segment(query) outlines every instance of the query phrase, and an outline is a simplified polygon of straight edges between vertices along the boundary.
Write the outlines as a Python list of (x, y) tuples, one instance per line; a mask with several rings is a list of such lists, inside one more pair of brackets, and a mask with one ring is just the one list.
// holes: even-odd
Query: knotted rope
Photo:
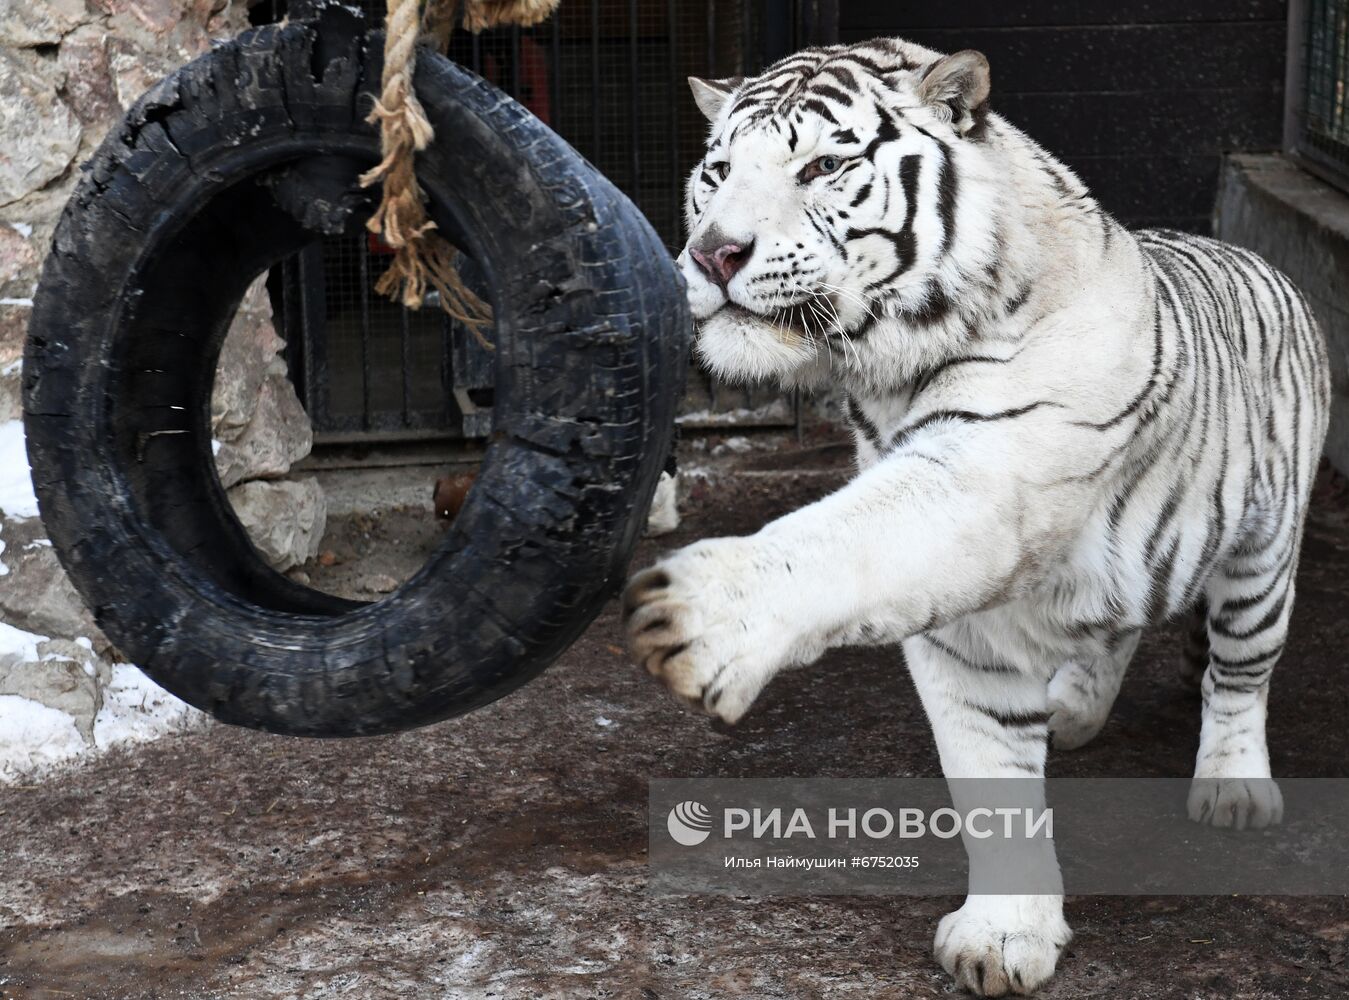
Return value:
[[(442, 309), (469, 329), (484, 346), (490, 348), (481, 331), (491, 323), (491, 307), (462, 282), (455, 265), (458, 251), (440, 235), (425, 209), (426, 197), (415, 176), (415, 156), (434, 139), (434, 131), (414, 90), (417, 45), (423, 29), (421, 9), (425, 0), (389, 0), (381, 93), (367, 121), (380, 124), (382, 162), (360, 178), (363, 188), (382, 181), (382, 199), (366, 226), (396, 253), (390, 266), (376, 284), (376, 291), (417, 310), (423, 305), (428, 285), (438, 292)], [(504, 24), (534, 25), (547, 17), (561, 0), (464, 0), (463, 25), (474, 32)], [(428, 22), (435, 40), (443, 47), (448, 38), (458, 0), (428, 0)]]

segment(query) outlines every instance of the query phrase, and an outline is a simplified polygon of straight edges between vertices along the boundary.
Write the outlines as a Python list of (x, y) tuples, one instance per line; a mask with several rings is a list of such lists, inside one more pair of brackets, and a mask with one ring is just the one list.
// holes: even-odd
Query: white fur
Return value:
[[(1313, 321), (1282, 277), (1219, 244), (1162, 235), (1134, 237), (1102, 212), (1073, 174), (998, 116), (951, 112), (919, 98), (920, 80), (938, 55), (902, 42), (884, 41), (786, 60), (715, 109), (707, 163), (730, 162), (724, 181), (696, 168), (689, 182), (690, 246), (721, 237), (755, 247), (749, 262), (722, 290), (680, 255), (699, 329), (698, 355), (721, 377), (839, 386), (851, 398), (860, 472), (843, 489), (744, 538), (707, 539), (669, 556), (633, 579), (626, 598), (633, 655), (683, 699), (734, 723), (776, 673), (844, 643), (901, 643), (949, 777), (1042, 776), (1048, 731), (1064, 746), (1079, 746), (1101, 729), (1141, 628), (1207, 597), (1215, 662), (1205, 675), (1205, 710), (1191, 814), (1207, 822), (1244, 826), (1277, 821), (1281, 810), (1263, 741), (1268, 675), (1285, 631), (1302, 517), (1326, 423), (1325, 354)], [(938, 927), (937, 958), (966, 987), (991, 995), (1031, 992), (1049, 977), (1068, 934), (1060, 896), (972, 897)], [(885, 188), (834, 229), (896, 228), (912, 213), (913, 264), (879, 286), (875, 276), (894, 272), (902, 244), (888, 237), (850, 237), (845, 255), (807, 221), (851, 206), (867, 183)], [(843, 176), (802, 182), (802, 166), (831, 148), (838, 127), (873, 136), (891, 114), (901, 133)], [(830, 104), (839, 126), (802, 110), (793, 82), (825, 60), (849, 67), (860, 86), (850, 108)], [(943, 155), (959, 174), (950, 245), (944, 248), (938, 177)], [(736, 102), (759, 90), (786, 95), (772, 115), (755, 119)], [(813, 294), (818, 322), (783, 324), (789, 308)], [(898, 180), (907, 158), (919, 158), (912, 209)], [(1206, 305), (1196, 268), (1235, 305)], [(897, 67), (879, 80), (848, 55)]]

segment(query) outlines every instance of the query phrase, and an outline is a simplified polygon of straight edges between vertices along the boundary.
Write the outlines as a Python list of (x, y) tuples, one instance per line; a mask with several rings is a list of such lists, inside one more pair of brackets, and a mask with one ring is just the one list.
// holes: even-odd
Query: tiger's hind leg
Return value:
[(1200, 692), (1204, 674), (1208, 666), (1210, 651), (1208, 628), (1208, 609), (1207, 602), (1202, 600), (1190, 611), (1179, 671), (1180, 678), (1184, 687), (1196, 693)]
[(1280, 790), (1272, 778), (1266, 739), (1266, 707), (1271, 673), (1284, 647), (1293, 598), (1293, 577), (1297, 559), (1264, 551), (1257, 557), (1235, 558), (1209, 582), (1208, 599), (1209, 664), (1202, 677), (1202, 726), (1194, 779), (1189, 798), (1189, 816), (1196, 821), (1221, 827), (1260, 828), (1281, 821), (1283, 806)]
[(1135, 630), (1114, 638), (1110, 650), (1102, 655), (1068, 662), (1059, 668), (1049, 684), (1050, 732), (1055, 749), (1075, 749), (1084, 745), (1096, 736), (1104, 725), (1119, 691), (1123, 677), (1140, 639), (1141, 631)]

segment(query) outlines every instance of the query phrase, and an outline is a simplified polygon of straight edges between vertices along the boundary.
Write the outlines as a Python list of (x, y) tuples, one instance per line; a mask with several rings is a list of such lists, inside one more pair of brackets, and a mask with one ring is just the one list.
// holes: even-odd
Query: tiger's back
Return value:
[[(1324, 339), (1315, 316), (1298, 288), (1288, 277), (1250, 250), (1209, 237), (1162, 229), (1136, 231), (1135, 235), (1146, 256), (1164, 273), (1181, 278), (1198, 308), (1172, 318), (1178, 324), (1188, 320), (1195, 332), (1225, 338), (1233, 351), (1215, 373), (1215, 388), (1221, 392), (1226, 386), (1225, 372), (1238, 380), (1249, 379), (1254, 392), (1249, 401), (1266, 425), (1266, 440), (1278, 440), (1286, 430), (1288, 446), (1301, 455), (1312, 445), (1317, 455), (1328, 417), (1330, 390), (1329, 363)], [(1277, 422), (1281, 411), (1299, 419), (1284, 427)]]
[(1162, 450), (1160, 471), (1173, 480), (1168, 497), (1209, 497), (1194, 519), (1223, 537), (1218, 551), (1203, 554), (1196, 575), (1232, 556), (1246, 557), (1283, 537), (1290, 552), (1298, 540), (1328, 423), (1330, 390), (1327, 350), (1314, 314), (1289, 279), (1252, 252), (1211, 238), (1164, 230), (1144, 230), (1135, 235), (1155, 280), (1157, 317), (1173, 352), (1167, 377), (1182, 393), (1169, 400), (1182, 427), (1183, 444), (1170, 450), (1178, 461), (1167, 464)]

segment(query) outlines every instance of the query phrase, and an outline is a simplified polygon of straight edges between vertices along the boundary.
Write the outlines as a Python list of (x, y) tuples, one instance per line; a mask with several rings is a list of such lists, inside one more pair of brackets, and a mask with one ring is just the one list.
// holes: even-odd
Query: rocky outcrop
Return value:
[(288, 377), (283, 351), (285, 344), (275, 332), (265, 281), (261, 278), (246, 292), (221, 351), (211, 409), (217, 468), (223, 486), (229, 488), (249, 479), (276, 478), (285, 475), (295, 462), (309, 454), (313, 441), (310, 424)]
[(293, 568), (317, 556), (325, 527), (327, 510), (324, 494), (315, 478), (270, 482), (256, 479), (229, 490), (229, 497), (237, 516), (257, 548), (273, 567), (282, 570)]
[(94, 738), (94, 722), (103, 703), (102, 688), (111, 680), (112, 665), (94, 653), (87, 642), (41, 638), (33, 646), (32, 654), (24, 650), (0, 653), (0, 696), (11, 695), (24, 698), (70, 715), (85, 741), (92, 743)]
[(326, 504), (317, 480), (282, 481), (294, 463), (308, 455), (313, 444), (312, 428), (287, 374), (283, 342), (275, 331), (265, 280), (260, 278), (245, 294), (222, 349), (212, 400), (212, 422), (218, 474), (239, 518), (258, 549), (273, 567), (282, 571), (298, 565), (317, 554), (326, 521)]
[[(246, 27), (247, 2), (220, 0), (45, 0), (0, 4), (0, 326), (0, 440), (6, 443), (0, 475), (9, 498), (27, 489), (17, 421), (21, 415), (20, 360), (34, 293), (55, 223), (78, 178), (78, 168), (135, 99), (168, 72), (209, 49), (212, 38), (232, 35)], [(0, 510), (0, 694), (9, 740), (37, 764), (70, 756), (69, 738), (91, 746), (110, 699), (145, 714), (153, 699), (130, 679), (63, 572), (33, 510), (29, 500)], [(314, 555), (324, 528), (325, 502), (316, 482), (280, 480), (313, 443), (309, 424), (288, 379), (265, 288), (260, 280), (245, 296), (223, 349), (212, 414), (219, 475), (261, 552), (281, 569)], [(172, 729), (201, 716), (177, 702), (150, 712)], [(118, 716), (104, 732), (146, 732), (154, 725), (123, 723)], [(12, 772), (0, 759), (0, 776)]]
[(110, 646), (98, 630), (90, 613), (60, 566), (53, 549), (45, 537), (40, 521), (35, 518), (12, 518), (0, 519), (0, 538), (4, 545), (0, 559), (7, 571), (0, 580), (0, 620), (30, 633), (74, 639), (82, 638), (94, 644), (97, 652), (106, 653)]
[(0, 48), (0, 135), (5, 139), (0, 154), (0, 206), (9, 205), (40, 189), (65, 174), (79, 152), (83, 129), (82, 125), (59, 95), (65, 76), (56, 61), (32, 50)]
[(68, 33), (89, 20), (90, 12), (85, 0), (42, 0), (42, 2), (8, 4), (0, 14), (0, 46), (18, 48), (58, 45)]

